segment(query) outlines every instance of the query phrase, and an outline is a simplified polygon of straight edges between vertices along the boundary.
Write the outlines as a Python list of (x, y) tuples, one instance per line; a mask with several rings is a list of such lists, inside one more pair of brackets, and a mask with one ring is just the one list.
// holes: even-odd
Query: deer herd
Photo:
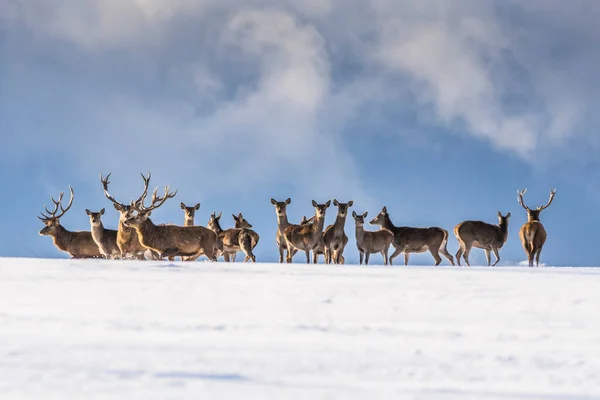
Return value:
[[(244, 261), (257, 261), (253, 251), (260, 237), (241, 213), (233, 216), (234, 228), (222, 229), (220, 222), (222, 214), (212, 213), (206, 227), (194, 224), (195, 213), (201, 208), (199, 203), (192, 206), (180, 205), (184, 213), (184, 225), (156, 224), (149, 218), (152, 212), (177, 194), (166, 186), (163, 195), (158, 195), (158, 187), (152, 193), (149, 206), (145, 205), (151, 175), (142, 176), (144, 186), (141, 196), (128, 204), (117, 201), (108, 191), (110, 174), (100, 178), (105, 196), (120, 214), (117, 230), (106, 229), (101, 221), (106, 209), (95, 212), (85, 209), (90, 221), (90, 231), (69, 231), (60, 224), (60, 218), (72, 207), (75, 191), (70, 187), (70, 198), (67, 206), (63, 207), (63, 192), (57, 199), (51, 198), (54, 205), (53, 211), (45, 207), (40, 218), (46, 226), (38, 234), (51, 236), (56, 247), (74, 258), (85, 258), (173, 260), (178, 256), (183, 261), (193, 261), (204, 255), (213, 262), (223, 255), (224, 261), (235, 261), (237, 252), (242, 251), (245, 255)], [(313, 200), (315, 215), (309, 218), (303, 217), (299, 224), (289, 223), (286, 208), (292, 203), (290, 198), (280, 202), (270, 198), (277, 215), (276, 243), (279, 251), (279, 263), (290, 263), (298, 251), (304, 251), (307, 263), (316, 263), (322, 254), (325, 263), (345, 264), (343, 253), (349, 240), (345, 232), (346, 219), (353, 202), (342, 203), (334, 199), (333, 204), (337, 209), (336, 221), (325, 228), (325, 217), (331, 201), (320, 204)], [(360, 264), (368, 264), (371, 254), (381, 253), (385, 265), (392, 264), (395, 257), (404, 253), (404, 264), (408, 265), (410, 253), (430, 252), (437, 267), (442, 261), (441, 255), (455, 266), (453, 256), (447, 251), (448, 231), (439, 227), (420, 228), (394, 225), (385, 206), (368, 224), (380, 226), (379, 230), (367, 231), (364, 227), (367, 212), (360, 214), (352, 211), (355, 227), (355, 236)], [(474, 247), (484, 249), (488, 265), (494, 266), (500, 261), (499, 251), (507, 241), (510, 212), (505, 215), (498, 212), (498, 224), (472, 220), (463, 221), (453, 228), (459, 247), (455, 260), (460, 265), (461, 256), (469, 267), (469, 251)], [(528, 221), (521, 227), (519, 235), (530, 266), (539, 265), (540, 255), (547, 236), (539, 214), (552, 203), (557, 190), (552, 190), (546, 205), (531, 210), (523, 201), (526, 190), (518, 191), (518, 202), (526, 210)], [(394, 252), (388, 257), (390, 246), (394, 247)], [(491, 251), (496, 261), (491, 265)]]

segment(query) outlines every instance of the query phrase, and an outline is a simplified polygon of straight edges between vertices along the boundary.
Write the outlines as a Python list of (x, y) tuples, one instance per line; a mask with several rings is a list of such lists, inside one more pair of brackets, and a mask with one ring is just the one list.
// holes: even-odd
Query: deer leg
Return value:
[(445, 245), (438, 251), (446, 258), (447, 258), (451, 265), (453, 266), (455, 265), (454, 260), (452, 256), (448, 251)]
[(407, 266), (408, 264), (409, 258), (409, 254), (411, 253), (404, 251), (404, 265)]
[(366, 251), (365, 254), (365, 265), (368, 265), (369, 260), (370, 256), (370, 252), (368, 251)]
[(310, 264), (310, 250), (306, 249), (305, 251), (306, 255), (306, 263), (309, 264)]
[(499, 252), (497, 247), (492, 247), (492, 251), (493, 251), (496, 258), (496, 261), (491, 265), (494, 266), (500, 261), (500, 259)]
[(280, 245), (278, 246), (279, 254), (279, 263), (283, 263), (284, 248)]
[(491, 254), (489, 249), (484, 249), (486, 258), (488, 265), (489, 267), (491, 263)]
[(456, 259), (458, 266), (461, 266), (460, 261), (461, 257), (462, 257), (464, 252), (463, 248), (463, 244), (459, 243), (459, 248), (456, 254)]
[(363, 252), (359, 250), (359, 265), (362, 265), (364, 256), (364, 253)]
[(537, 248), (536, 255), (536, 267), (539, 267), (539, 261), (542, 249), (543, 248), (539, 248), (538, 250)]
[(463, 258), (468, 267), (470, 264), (468, 258), (469, 254), (471, 250), (471, 245), (469, 245), (467, 246), (465, 242), (465, 247), (463, 251)]
[(439, 253), (438, 249), (432, 248), (434, 249), (429, 249), (430, 253), (431, 253), (435, 260), (435, 266), (437, 266), (441, 263), (442, 259), (439, 255)]
[(399, 254), (403, 252), (403, 249), (399, 247), (396, 247), (394, 252), (393, 253), (390, 257), (389, 259), (390, 263), (391, 264), (394, 258), (398, 256)]

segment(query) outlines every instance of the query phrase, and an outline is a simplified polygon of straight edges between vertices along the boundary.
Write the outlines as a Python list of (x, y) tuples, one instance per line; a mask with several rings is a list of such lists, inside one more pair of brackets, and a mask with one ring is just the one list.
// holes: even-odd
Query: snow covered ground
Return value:
[(496, 268), (314, 266), (269, 264), (173, 263), (95, 260), (87, 261), (0, 258), (0, 399), (221, 399), (225, 398), (288, 399), (376, 398), (401, 399), (600, 399), (600, 268), (549, 268), (506, 267)]

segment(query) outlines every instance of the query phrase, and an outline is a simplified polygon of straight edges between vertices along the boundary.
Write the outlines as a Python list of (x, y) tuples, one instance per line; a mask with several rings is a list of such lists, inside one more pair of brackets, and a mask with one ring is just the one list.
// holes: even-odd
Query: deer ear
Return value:
[(291, 198), (287, 198), (285, 202), (287, 206), (288, 205), (291, 203)]
[(352, 214), (353, 218), (356, 218), (357, 215), (355, 211), (353, 209)]
[(271, 204), (276, 205), (277, 203), (278, 202), (274, 199), (272, 198), (270, 199), (271, 203)]
[(105, 209), (103, 208), (100, 210), (100, 214), (103, 215), (104, 215), (105, 211)]
[(122, 209), (120, 205), (113, 203), (114, 208), (119, 211), (123, 210)]
[(91, 213), (92, 212), (88, 209), (85, 209), (86, 214), (89, 216)]
[(243, 218), (243, 216), (241, 212), (238, 214), (238, 219), (242, 220)]
[(152, 211), (147, 211), (145, 214), (146, 217), (149, 217), (152, 213)]
[(197, 203), (194, 208), (196, 209), (194, 210), (199, 210), (200, 206), (200, 203)]
[(351, 199), (348, 203), (348, 207), (349, 207), (353, 206), (353, 202)]
[(387, 212), (387, 208), (385, 205), (382, 209), (382, 213), (386, 214)]
[(313, 207), (317, 207), (318, 204), (317, 204), (315, 200), (312, 200), (312, 203)]
[(222, 215), (222, 212), (220, 212), (218, 216), (217, 215), (216, 219), (220, 219)]
[(512, 215), (511, 214), (509, 211), (506, 216), (506, 218), (508, 218)]
[(238, 221), (240, 219), (234, 214), (232, 214), (232, 216), (234, 220), (234, 221)]
[(498, 211), (498, 217), (501, 218), (502, 216), (500, 211)]
[(366, 219), (368, 212), (369, 211), (364, 211), (366, 212), (362, 215), (364, 219), (365, 217)]
[(185, 204), (182, 202), (180, 202), (180, 206), (182, 210), (185, 210)]
[(331, 200), (328, 200), (325, 204), (327, 208), (331, 205)]
[(336, 208), (339, 204), (336, 198), (335, 200), (334, 198), (333, 203), (335, 207), (336, 205)]

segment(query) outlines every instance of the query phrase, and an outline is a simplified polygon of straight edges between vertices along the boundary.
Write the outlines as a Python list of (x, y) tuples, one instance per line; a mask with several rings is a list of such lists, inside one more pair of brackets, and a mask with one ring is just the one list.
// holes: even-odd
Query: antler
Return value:
[(151, 174), (149, 170), (148, 175), (148, 177), (145, 177), (141, 172), (140, 174), (142, 178), (144, 181), (144, 189), (142, 195), (136, 200), (131, 202), (131, 207), (132, 205), (135, 209), (135, 206), (141, 204), (142, 209), (143, 207), (143, 202), (144, 202), (147, 195), (148, 188), (151, 177)]
[[(43, 207), (48, 215), (44, 214), (45, 213), (40, 213), (43, 218), (38, 216), (39, 220), (45, 221), (54, 218), (59, 219), (69, 210), (72, 205), (74, 198), (74, 192), (71, 186), (69, 186), (70, 194), (70, 198), (69, 203), (65, 209), (62, 205), (62, 200), (65, 192), (60, 192), (58, 199), (59, 200), (55, 200), (51, 195), (51, 199), (55, 206), (53, 211), (48, 210), (46, 206)], [(56, 215), (60, 207), (61, 211), (59, 215)]]
[[(165, 192), (164, 197), (158, 196), (157, 192), (158, 188), (155, 188), (152, 195), (151, 204), (149, 207), (145, 207), (143, 203), (147, 193), (147, 184), (146, 188), (143, 194), (140, 198), (133, 206), (138, 212), (146, 212), (151, 211), (162, 206), (167, 199), (175, 197), (177, 190), (173, 193), (169, 193), (169, 185), (165, 186)], [(148, 180), (144, 179), (146, 183), (149, 182), (149, 177)]]
[(121, 207), (122, 207), (126, 206), (124, 204), (117, 201), (113, 196), (109, 194), (108, 190), (108, 186), (110, 183), (108, 180), (112, 173), (111, 171), (104, 179), (102, 173), (100, 175), (100, 179), (103, 186), (104, 192), (105, 197), (112, 202), (117, 205)]
[(527, 191), (526, 187), (525, 189), (521, 190), (522, 191), (517, 190), (518, 196), (518, 202), (522, 205), (524, 209), (528, 211), (530, 210), (528, 206), (525, 205), (523, 199), (523, 195), (525, 195)]
[(552, 189), (554, 190), (551, 190), (549, 200), (546, 205), (538, 207), (538, 208), (540, 211), (543, 210), (549, 206), (552, 202), (556, 192), (556, 189)]

